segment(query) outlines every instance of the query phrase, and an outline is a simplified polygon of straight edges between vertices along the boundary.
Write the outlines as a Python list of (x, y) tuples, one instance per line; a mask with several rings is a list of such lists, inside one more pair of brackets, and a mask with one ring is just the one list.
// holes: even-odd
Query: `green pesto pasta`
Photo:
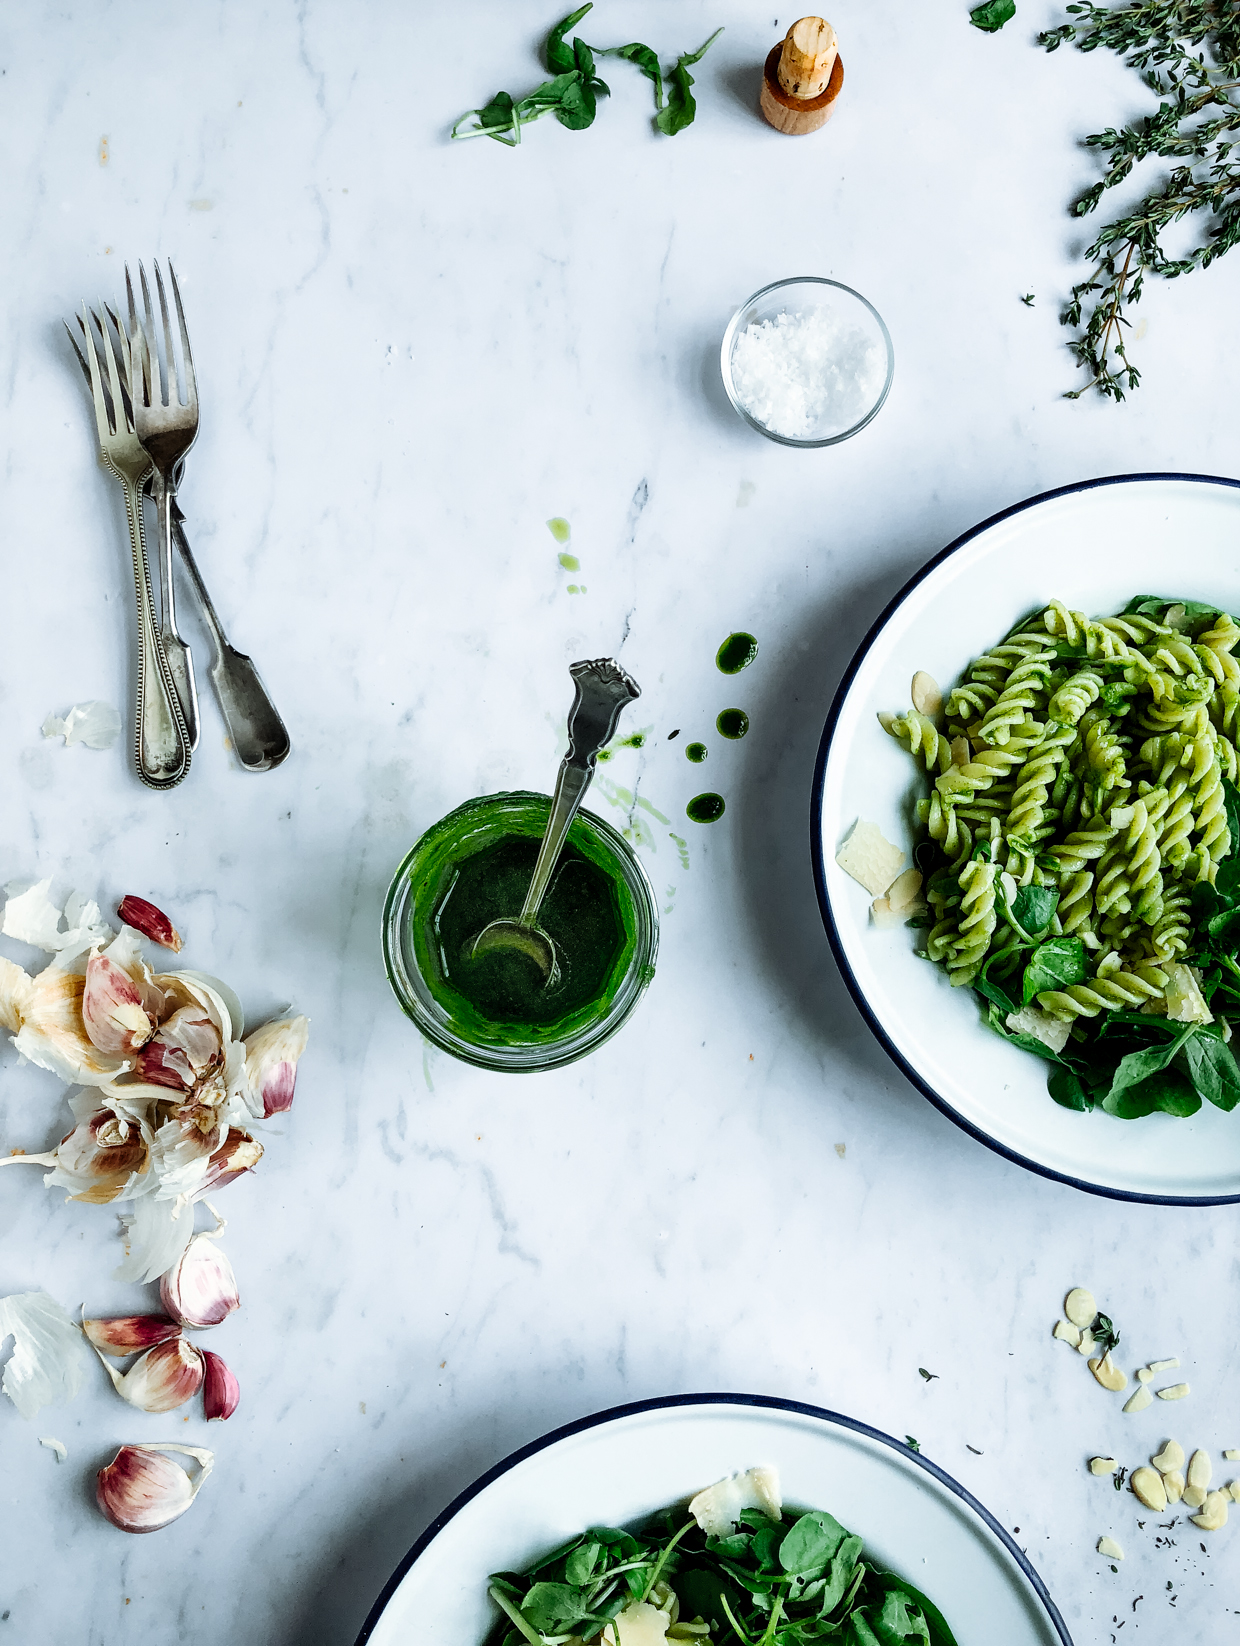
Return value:
[[(917, 807), (926, 835), (915, 853), (924, 876), (926, 956), (946, 969), (955, 987), (1014, 976), (1041, 941), (1077, 939), (1081, 956), (1076, 978), (1025, 996), (1023, 1004), (1082, 1039), (1091, 1020), (1111, 1011), (1164, 1013), (1193, 945), (1193, 886), (1214, 883), (1219, 864), (1233, 848), (1223, 784), (1236, 782), (1240, 707), (1240, 627), (1227, 613), (1142, 598), (1125, 614), (1091, 619), (1055, 600), (974, 661), (934, 716), (914, 710), (880, 717), (884, 726), (911, 754), (930, 791)], [(1014, 915), (1020, 890), (1043, 887), (1049, 895), (1020, 904), (1046, 911), (1046, 924), (1030, 933)]]

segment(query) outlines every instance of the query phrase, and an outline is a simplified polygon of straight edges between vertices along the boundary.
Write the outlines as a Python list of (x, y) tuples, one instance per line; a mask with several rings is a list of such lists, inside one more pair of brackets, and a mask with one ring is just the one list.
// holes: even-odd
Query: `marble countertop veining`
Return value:
[[(135, 1642), (348, 1646), (389, 1571), (430, 1518), (482, 1470), (550, 1427), (617, 1402), (684, 1389), (752, 1390), (814, 1402), (908, 1434), (1018, 1533), (1082, 1645), (1228, 1638), (1236, 1619), (1234, 1532), (1160, 1548), (1081, 1461), (1104, 1448), (1135, 1464), (1161, 1442), (1156, 1421), (1115, 1416), (1049, 1329), (1068, 1285), (1092, 1285), (1139, 1356), (1179, 1354), (1195, 1391), (1171, 1425), (1183, 1444), (1238, 1445), (1235, 1214), (1114, 1204), (1026, 1174), (968, 1139), (905, 1084), (851, 1005), (820, 928), (806, 846), (812, 757), (833, 689), (865, 628), (910, 573), (962, 530), (1021, 497), (1084, 477), (1148, 469), (1235, 473), (1238, 431), (1232, 353), (1240, 259), (1146, 295), (1141, 388), (1124, 406), (1061, 399), (1074, 374), (1056, 318), (1083, 236), (1064, 208), (1096, 170), (1079, 137), (1143, 106), (1139, 83), (1112, 61), (1034, 47), (1057, 7), (1029, 0), (1000, 36), (967, 27), (967, 0), (833, 0), (847, 74), (839, 115), (817, 138), (781, 139), (755, 115), (758, 65), (793, 16), (731, 0), (597, 0), (589, 37), (651, 40), (668, 57), (727, 27), (696, 73), (697, 125), (671, 141), (649, 131), (649, 86), (623, 64), (589, 133), (539, 124), (518, 151), (445, 139), (463, 108), (540, 78), (533, 48), (556, 10), (508, 5), (124, 0), (71, 10), (37, 0), (8, 12), (0, 42), (5, 129), (2, 338), (4, 646), (0, 664), (0, 879), (49, 875), (108, 903), (140, 891), (174, 914), (191, 963), (231, 981), (256, 1017), (292, 1000), (314, 1020), (295, 1107), (271, 1134), (261, 1172), (220, 1197), (245, 1306), (218, 1334), (243, 1396), (228, 1426), (129, 1412), (99, 1378), (30, 1425), (0, 1401), (0, 1646), (117, 1646)], [(522, 1081), (472, 1070), (424, 1047), (387, 990), (376, 933), (386, 881), (420, 830), (471, 794), (551, 780), (574, 657), (617, 654), (644, 687), (628, 726), (651, 735), (609, 763), (590, 803), (613, 820), (649, 825), (642, 851), (664, 909), (659, 973), (633, 1024), (590, 1060)], [(203, 425), (182, 492), (191, 540), (237, 645), (253, 654), (291, 726), (294, 755), (272, 775), (247, 776), (230, 760), (213, 700), (189, 781), (166, 797), (142, 790), (125, 759), (43, 741), (43, 716), (89, 697), (130, 708), (133, 628), (121, 492), (97, 467), (88, 404), (59, 322), (84, 298), (118, 296), (124, 261), (175, 259), (198, 363)], [(875, 424), (841, 448), (805, 454), (761, 441), (731, 413), (718, 378), (717, 344), (733, 307), (766, 281), (806, 271), (842, 279), (876, 302), (896, 342), (895, 387)], [(63, 1203), (30, 1173), (0, 1172), (0, 1294), (34, 1288), (99, 1311), (141, 1308), (152, 1294), (109, 1279), (119, 1253), (111, 1211)], [(217, 1469), (190, 1514), (157, 1537), (123, 1538), (93, 1508), (93, 1472), (119, 1442), (146, 1437), (213, 1445)], [(66, 1129), (63, 1087), (10, 1053), (3, 1064), (3, 1146), (44, 1148)], [(714, 648), (735, 627), (759, 637), (758, 661), (733, 681), (714, 670)], [(708, 829), (684, 821), (685, 802), (706, 785), (726, 795), (727, 815)], [(714, 715), (736, 704), (753, 722), (741, 744), (713, 738)], [(550, 516), (569, 519), (578, 573), (560, 567)], [(1093, 1549), (1106, 1531), (1130, 1551), (1116, 1575)], [(683, 759), (691, 735), (711, 743), (705, 768)], [(37, 1434), (67, 1443), (60, 1467)]]

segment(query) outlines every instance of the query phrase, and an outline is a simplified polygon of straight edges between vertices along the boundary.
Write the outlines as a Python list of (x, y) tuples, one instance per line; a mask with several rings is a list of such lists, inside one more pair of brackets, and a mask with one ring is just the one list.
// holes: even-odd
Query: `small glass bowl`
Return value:
[(580, 810), (570, 829), (569, 842), (615, 877), (626, 889), (633, 916), (627, 955), (609, 999), (575, 1012), (566, 1030), (467, 1022), (438, 999), (418, 950), (418, 935), (440, 901), (456, 862), (514, 834), (540, 839), (550, 814), (551, 798), (528, 791), (483, 796), (469, 801), (431, 827), (404, 858), (389, 888), (384, 907), (382, 936), (386, 973), (400, 1006), (429, 1040), (458, 1058), (479, 1067), (508, 1072), (529, 1072), (562, 1066), (592, 1052), (623, 1025), (653, 977), (658, 944), (658, 917), (654, 894), (644, 870), (622, 835), (595, 814)]
[[(721, 349), (721, 369), (725, 389), (735, 410), (752, 428), (777, 443), (800, 448), (816, 448), (840, 443), (859, 432), (874, 418), (887, 397), (894, 376), (894, 351), (889, 331), (876, 309), (860, 293), (838, 282), (819, 277), (806, 276), (784, 279), (762, 288), (735, 312), (724, 334)], [(758, 420), (741, 402), (733, 379), (733, 359), (738, 339), (751, 322), (770, 321), (785, 313), (803, 313), (825, 308), (854, 327), (880, 349), (886, 364), (879, 392), (861, 415), (851, 417), (844, 423), (824, 417), (811, 437), (794, 437), (780, 433)]]

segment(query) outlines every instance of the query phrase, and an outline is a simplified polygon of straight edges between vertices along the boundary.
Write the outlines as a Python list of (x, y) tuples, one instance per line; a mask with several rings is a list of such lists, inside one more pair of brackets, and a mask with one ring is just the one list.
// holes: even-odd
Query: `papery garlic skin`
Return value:
[(183, 946), (183, 940), (167, 915), (156, 906), (145, 899), (129, 894), (122, 899), (117, 911), (120, 920), (160, 946), (179, 953)]
[[(116, 1528), (133, 1534), (157, 1531), (185, 1513), (213, 1468), (214, 1456), (209, 1450), (169, 1444), (137, 1444), (122, 1446), (113, 1461), (97, 1472), (96, 1499), (103, 1514)], [(197, 1460), (200, 1472), (192, 1482), (183, 1467), (162, 1454), (169, 1452), (184, 1454)]]
[(265, 1117), (291, 1109), (294, 1097), (297, 1065), (308, 1041), (309, 1019), (302, 1015), (295, 1015), (269, 1022), (253, 1032), (245, 1041), (248, 1101), (252, 1114)]
[(17, 1035), (30, 1008), (34, 990), (33, 979), (24, 969), (8, 958), (0, 957), (0, 1028), (12, 1035)]
[(198, 1234), (193, 1236), (177, 1264), (159, 1280), (161, 1299), (168, 1314), (182, 1325), (194, 1328), (206, 1328), (220, 1324), (240, 1303), (234, 1272), (227, 1256), (207, 1234)]
[(50, 965), (33, 977), (19, 1032), (13, 1038), (14, 1047), (27, 1060), (58, 1075), (65, 1083), (103, 1086), (131, 1067), (129, 1059), (102, 1051), (89, 1038), (82, 1019), (82, 1006), (86, 977)]
[(129, 1403), (146, 1412), (157, 1413), (174, 1410), (195, 1395), (202, 1385), (205, 1370), (202, 1353), (179, 1335), (147, 1351), (122, 1375), (99, 1356), (117, 1392)]
[(234, 1374), (219, 1355), (209, 1350), (204, 1350), (205, 1371), (203, 1386), (204, 1415), (208, 1421), (228, 1419), (236, 1410), (240, 1397), (239, 1384)]
[(114, 1358), (123, 1358), (159, 1345), (179, 1336), (180, 1328), (176, 1321), (163, 1314), (83, 1319), (82, 1330), (92, 1345), (99, 1351)]

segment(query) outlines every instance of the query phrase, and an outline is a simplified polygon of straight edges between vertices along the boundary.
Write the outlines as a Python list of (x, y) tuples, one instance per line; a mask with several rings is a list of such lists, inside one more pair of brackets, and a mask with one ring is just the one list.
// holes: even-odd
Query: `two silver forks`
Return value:
[[(210, 675), (237, 757), (248, 770), (269, 770), (288, 756), (288, 733), (251, 659), (229, 643), (186, 539), (176, 495), (185, 456), (196, 435), (198, 422), (196, 379), (179, 291), (171, 264), (169, 270), (182, 347), (181, 372), (187, 397), (182, 402), (168, 306), (158, 264), (154, 270), (161, 311), (164, 350), (161, 360), (145, 271), (140, 267), (145, 324), (138, 319), (130, 276), (126, 268), (129, 330), (106, 304), (95, 312), (84, 306), (78, 325), (88, 350), (84, 356), (70, 330), (70, 339), (92, 392), (103, 461), (124, 487), (133, 558), (138, 611), (139, 658), (135, 750), (139, 777), (152, 788), (171, 788), (185, 777), (198, 736), (198, 709), (191, 654), (177, 630), (172, 562), (174, 542), (195, 588), (216, 652)], [(163, 623), (156, 627), (142, 510), (143, 489), (155, 497), (159, 512)], [(107, 362), (106, 378), (100, 364), (100, 350)]]

